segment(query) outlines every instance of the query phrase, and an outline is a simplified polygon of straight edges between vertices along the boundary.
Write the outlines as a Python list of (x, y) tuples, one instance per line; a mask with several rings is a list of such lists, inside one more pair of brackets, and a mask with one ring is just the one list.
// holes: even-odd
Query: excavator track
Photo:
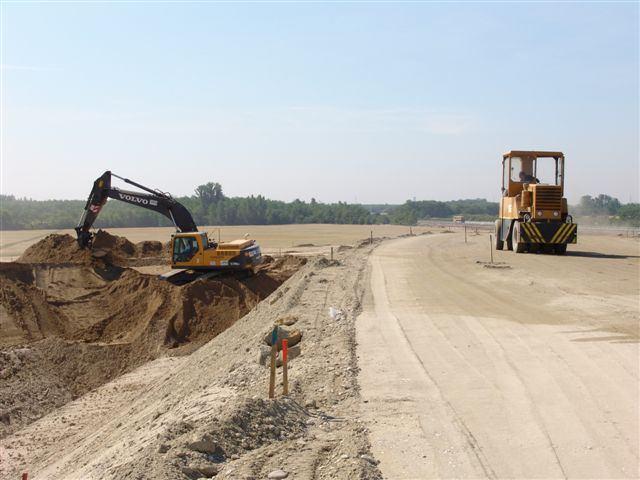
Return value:
[(228, 272), (220, 271), (200, 271), (194, 270), (174, 269), (159, 275), (160, 279), (167, 281), (175, 285), (184, 285), (199, 279), (207, 279), (221, 276)]
[(196, 270), (174, 269), (159, 275), (159, 278), (175, 285), (184, 285), (194, 281), (215, 278), (230, 278), (241, 279), (249, 277), (255, 274), (253, 269), (245, 270), (222, 270), (208, 271)]

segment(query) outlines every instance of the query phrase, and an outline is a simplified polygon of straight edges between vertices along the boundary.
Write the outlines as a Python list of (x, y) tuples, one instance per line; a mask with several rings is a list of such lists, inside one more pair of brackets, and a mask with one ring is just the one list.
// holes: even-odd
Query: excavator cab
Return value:
[(179, 263), (188, 263), (198, 262), (198, 259), (194, 259), (197, 255), (201, 254), (201, 249), (197, 238), (202, 234), (190, 234), (188, 235), (184, 235), (174, 236), (172, 251), (172, 263), (176, 264)]

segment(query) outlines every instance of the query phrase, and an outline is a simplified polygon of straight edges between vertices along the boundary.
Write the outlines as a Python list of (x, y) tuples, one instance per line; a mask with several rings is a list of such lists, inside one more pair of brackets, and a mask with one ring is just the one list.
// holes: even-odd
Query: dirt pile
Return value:
[[(23, 262), (0, 263), (0, 349), (0, 378), (0, 436), (32, 421), (48, 411), (150, 360), (166, 354), (177, 355), (191, 352), (231, 326), (281, 285), (305, 261), (288, 258), (269, 262), (250, 278), (224, 277), (197, 280), (182, 287), (119, 265), (118, 259), (144, 251), (154, 253), (163, 250), (161, 242), (144, 242), (141, 247), (121, 238), (99, 231), (93, 249), (105, 248), (108, 254), (98, 260), (87, 250), (79, 249), (74, 239), (67, 235), (51, 235), (31, 247), (19, 260)], [(12, 354), (20, 344), (28, 347), (29, 354), (24, 358)], [(51, 395), (40, 395), (47, 390)]]
[(109, 234), (106, 230), (98, 230), (95, 235), (93, 241), (93, 249), (96, 250), (106, 251), (121, 259), (146, 258), (164, 258), (168, 257), (169, 242), (164, 243), (157, 241), (142, 241), (135, 244), (124, 237)]
[(23, 263), (71, 263), (82, 264), (91, 263), (92, 259), (91, 251), (87, 249), (81, 249), (75, 239), (70, 235), (51, 234), (43, 239), (27, 248), (17, 261)]
[(127, 257), (134, 256), (136, 252), (136, 245), (124, 237), (109, 234), (109, 233), (103, 230), (98, 230), (93, 238), (93, 249), (97, 249), (110, 251), (119, 256)]
[(157, 257), (168, 256), (168, 250), (169, 246), (168, 242), (164, 244), (158, 241), (143, 241), (135, 244), (136, 255), (139, 257)]
[(258, 273), (267, 272), (272, 277), (284, 281), (295, 273), (299, 268), (307, 263), (307, 259), (303, 257), (298, 257), (290, 255), (286, 255), (276, 258), (267, 255), (263, 255), (263, 264), (258, 269)]
[[(220, 472), (228, 461), (278, 442), (286, 442), (301, 438), (307, 429), (308, 412), (292, 399), (284, 397), (271, 401), (255, 397), (237, 399), (221, 410), (216, 418), (203, 419), (203, 424), (194, 432), (194, 425), (187, 422), (180, 422), (165, 431), (163, 436), (166, 442), (157, 449), (162, 454), (150, 454), (149, 463), (143, 470), (137, 465), (128, 464), (114, 471), (114, 476), (121, 478), (143, 476), (151, 470), (155, 478), (179, 478), (192, 479), (209, 478)], [(169, 462), (164, 454), (170, 451), (169, 456), (176, 460)]]
[(39, 340), (47, 336), (64, 334), (64, 322), (57, 313), (54, 306), (49, 303), (44, 292), (30, 284), (12, 280), (0, 274), (0, 346), (12, 345)]
[(109, 265), (130, 266), (137, 265), (141, 259), (166, 259), (168, 255), (168, 245), (155, 241), (145, 241), (135, 244), (123, 237), (112, 235), (103, 230), (98, 230), (94, 236), (92, 249), (81, 249), (75, 238), (70, 235), (51, 234), (40, 241), (32, 245), (18, 258), (16, 262), (29, 263), (44, 263), (59, 264), (68, 263), (89, 265), (102, 262)]

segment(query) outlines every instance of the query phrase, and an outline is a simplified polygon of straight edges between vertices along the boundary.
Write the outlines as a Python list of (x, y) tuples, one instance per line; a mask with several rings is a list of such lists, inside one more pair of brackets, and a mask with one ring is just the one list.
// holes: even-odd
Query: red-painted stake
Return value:
[(283, 338), (282, 343), (282, 355), (283, 377), (283, 395), (288, 395), (288, 372), (287, 368), (288, 344), (288, 340)]
[(28, 480), (28, 472), (24, 472), (22, 475), (22, 479), (20, 480)]

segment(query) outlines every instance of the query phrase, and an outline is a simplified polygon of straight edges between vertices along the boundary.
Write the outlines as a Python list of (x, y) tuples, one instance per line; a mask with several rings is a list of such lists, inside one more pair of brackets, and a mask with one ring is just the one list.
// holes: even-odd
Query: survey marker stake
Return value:
[(270, 370), (269, 393), (269, 398), (274, 398), (275, 394), (275, 384), (276, 366), (277, 346), (278, 332), (278, 328), (276, 324), (272, 332), (272, 343), (270, 363)]
[(493, 238), (492, 234), (489, 235), (490, 245), (490, 252), (491, 264), (493, 264)]
[(282, 355), (283, 377), (283, 395), (288, 395), (289, 391), (288, 390), (288, 359), (287, 361), (288, 355), (288, 340), (283, 338), (282, 343)]

